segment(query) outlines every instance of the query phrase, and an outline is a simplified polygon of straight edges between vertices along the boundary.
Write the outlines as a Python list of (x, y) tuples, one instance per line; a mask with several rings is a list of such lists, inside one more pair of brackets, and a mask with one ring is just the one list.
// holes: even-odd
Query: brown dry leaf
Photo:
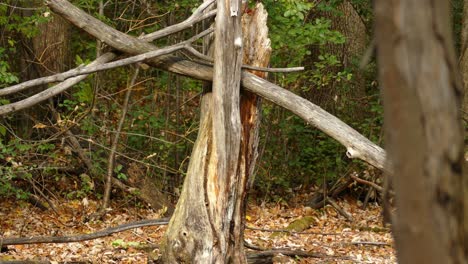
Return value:
[(38, 123), (34, 125), (33, 128), (40, 129), (42, 129), (48, 127), (44, 124), (42, 123)]

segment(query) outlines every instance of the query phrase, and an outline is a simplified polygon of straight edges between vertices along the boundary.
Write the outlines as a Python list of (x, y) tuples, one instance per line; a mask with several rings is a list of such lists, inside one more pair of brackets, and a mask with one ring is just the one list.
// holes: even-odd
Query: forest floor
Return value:
[[(352, 223), (343, 217), (332, 207), (327, 206), (322, 209), (314, 210), (300, 205), (302, 198), (299, 194), (292, 202), (263, 205), (249, 204), (246, 218), (248, 227), (245, 232), (245, 239), (249, 244), (266, 249), (303, 250), (317, 255), (312, 258), (293, 258), (280, 255), (274, 258), (274, 263), (396, 263), (395, 251), (389, 228), (382, 225), (381, 207), (370, 203), (364, 211), (359, 203), (352, 199), (339, 200), (338, 204), (353, 217)], [(98, 205), (97, 201), (84, 199), (55, 201), (57, 212), (43, 211), (26, 202), (9, 200), (0, 201), (0, 238), (42, 236), (62, 236), (92, 233), (106, 228), (144, 219), (156, 219), (161, 217), (155, 211), (127, 202), (113, 202), (112, 207), (103, 221), (83, 222), (84, 217), (94, 212)], [(113, 234), (107, 237), (75, 243), (51, 244), (13, 245), (4, 247), (0, 256), (0, 261), (23, 260), (39, 260), (54, 263), (77, 261), (92, 263), (147, 263), (149, 258), (154, 259), (159, 255), (159, 246), (167, 226), (144, 227)], [(271, 230), (284, 230), (294, 221), (307, 216), (314, 222), (310, 227), (301, 232), (294, 233), (282, 232), (272, 232)]]

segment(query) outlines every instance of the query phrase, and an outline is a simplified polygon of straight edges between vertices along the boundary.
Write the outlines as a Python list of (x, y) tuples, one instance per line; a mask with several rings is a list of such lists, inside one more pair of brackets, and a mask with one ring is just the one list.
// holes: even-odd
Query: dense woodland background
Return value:
[[(153, 208), (171, 211), (178, 197), (198, 129), (201, 82), (142, 65), (125, 67), (94, 74), (69, 91), (47, 102), (22, 111), (2, 116), (0, 122), (0, 196), (39, 201), (58, 195), (72, 199), (85, 197), (102, 198), (105, 175), (110, 172), (117, 179), (113, 196), (128, 199), (137, 196), (136, 203), (150, 203)], [(342, 120), (379, 145), (384, 146), (382, 127), (382, 109), (374, 55), (372, 1), (359, 0), (343, 1), (263, 0), (269, 15), (269, 28), (273, 51), (271, 67), (305, 66), (306, 70), (298, 73), (270, 73), (268, 79), (319, 105)], [(330, 189), (336, 182), (350, 182), (349, 175), (359, 174), (361, 178), (382, 184), (381, 173), (360, 161), (352, 161), (346, 157), (344, 147), (283, 108), (264, 102), (255, 186), (251, 197), (255, 202), (286, 201), (297, 191), (309, 192), (317, 186)], [(90, 61), (107, 50), (106, 46), (47, 10), (41, 1), (22, 1), (8, 0), (0, 3), (0, 87), (64, 71)], [(190, 15), (198, 1), (150, 1), (144, 0), (120, 1), (81, 0), (71, 2), (120, 31), (139, 36), (181, 21)], [(463, 15), (463, 1), (451, 1), (453, 9), (453, 25), (458, 50), (463, 46), (460, 40)], [(191, 29), (160, 40), (158, 44), (162, 46), (179, 42), (203, 28), (200, 24)], [(361, 185), (354, 185), (349, 189), (357, 198), (378, 197)], [(1, 97), (0, 104), (17, 101), (47, 87), (43, 86), (19, 95)], [(122, 120), (122, 111), (128, 112)], [(190, 56), (181, 52), (179, 56)]]
[[(306, 251), (290, 251), (285, 255), (360, 261), (363, 253), (368, 263), (393, 263), (396, 258), (390, 231), (391, 226), (399, 260), (403, 263), (441, 263), (446, 260), (457, 264), (466, 261), (467, 200), (466, 161), (466, 143), (463, 152), (458, 104), (468, 83), (468, 1), (450, 1), (451, 17), (442, 2), (392, 1), (348, 0), (261, 0), (268, 14), (268, 25), (272, 51), (270, 68), (305, 66), (304, 72), (270, 73), (265, 78), (323, 108), (387, 151), (387, 163), (383, 164), (384, 151), (376, 147), (379, 158), (353, 155), (355, 142), (339, 144), (340, 138), (319, 124), (324, 120), (307, 119), (266, 101), (262, 101), (258, 160), (255, 165), (255, 136), (256, 96), (243, 89), (241, 95), (227, 83), (239, 85), (240, 65), (226, 50), (241, 55), (232, 41), (241, 19), (232, 19), (223, 6), (230, 2), (217, 1), (213, 77), (213, 94), (209, 84), (139, 63), (93, 74), (58, 96), (20, 111), (25, 99), (53, 85), (43, 85), (14, 94), (3, 88), (85, 65), (107, 52), (113, 51), (119, 59), (125, 58), (127, 50), (116, 47), (123, 40), (134, 41), (119, 32), (87, 30), (100, 24), (81, 13), (74, 20), (66, 13), (74, 8), (65, 1), (47, 1), (51, 9), (69, 19), (74, 25), (49, 10), (43, 0), (7, 0), (0, 3), (0, 198), (0, 253), (6, 253), (0, 260), (38, 256), (68, 261), (67, 255), (57, 253), (54, 248), (40, 245), (22, 248), (24, 244), (68, 240), (59, 234), (84, 233), (90, 236), (103, 233), (95, 230), (124, 223), (103, 235), (108, 236), (120, 228), (132, 229), (133, 234), (119, 233), (118, 239), (104, 238), (107, 247), (99, 245), (99, 240), (78, 244), (88, 248), (75, 256), (90, 262), (106, 262), (127, 257), (127, 262), (156, 260), (162, 251), (162, 260), (172, 264), (200, 259), (243, 263), (262, 260), (262, 252), (272, 257), (279, 252), (267, 248), (294, 248)], [(139, 37), (181, 22), (199, 9), (200, 1), (100, 0), (72, 0), (72, 4), (121, 32)], [(179, 43), (204, 31), (211, 21), (206, 19), (190, 28), (152, 42), (160, 48)], [(229, 104), (237, 101), (254, 107), (242, 112), (243, 135), (237, 138), (237, 124)], [(211, 64), (181, 48), (175, 55), (198, 62), (187, 65)], [(139, 225), (166, 225), (173, 214), (167, 230), (138, 231)], [(461, 115), (467, 129), (468, 97), (465, 92)], [(190, 43), (197, 50), (206, 54), (206, 39)], [(453, 54), (447, 19), (451, 20), (457, 55)], [(141, 245), (152, 247), (149, 254), (132, 254), (129, 247), (142, 251)], [(250, 188), (249, 170), (256, 165), (254, 187)], [(118, 40), (102, 37), (111, 47), (84, 32), (99, 38), (99, 31)], [(255, 3), (251, 2), (244, 11), (253, 18)], [(198, 133), (197, 150), (189, 161)], [(215, 74), (224, 71), (224, 65), (233, 75)], [(65, 251), (79, 252), (69, 243)], [(147, 240), (130, 245), (130, 240), (141, 240), (145, 235)], [(120, 256), (111, 247), (124, 248)], [(246, 189), (249, 193), (247, 205), (243, 204)], [(51, 237), (33, 238), (34, 233)], [(386, 123), (385, 134), (383, 127), (384, 106)], [(269, 55), (262, 55), (260, 60), (268, 61)], [(359, 252), (361, 245), (372, 247)], [(249, 248), (246, 260), (243, 247)], [(193, 196), (193, 189), (203, 190)], [(174, 213), (175, 203), (182, 200)], [(261, 232), (273, 232), (268, 237)]]

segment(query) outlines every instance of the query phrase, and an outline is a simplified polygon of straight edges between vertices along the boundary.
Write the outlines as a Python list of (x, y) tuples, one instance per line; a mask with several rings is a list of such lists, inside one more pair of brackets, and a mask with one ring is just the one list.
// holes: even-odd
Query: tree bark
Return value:
[(446, 1), (416, 1), (378, 0), (375, 5), (376, 19), (376, 33), (380, 78), (383, 87), (386, 139), (389, 159), (393, 165), (392, 179), (396, 193), (395, 197), (397, 210), (394, 232), (399, 263), (468, 263), (468, 243), (468, 180), (463, 171), (463, 140), (460, 113), (460, 104), (462, 100), (462, 84), (459, 78), (450, 25), (450, 3)]
[(463, 21), (461, 33), (461, 39), (460, 62), (460, 69), (462, 74), (464, 87), (463, 112), (463, 119), (468, 123), (468, 50), (467, 52), (468, 44), (468, 0), (464, 0), (463, 11)]
[[(345, 43), (341, 44), (334, 44), (330, 43), (318, 46), (316, 45), (311, 46), (311, 54), (308, 62), (311, 68), (315, 67), (314, 64), (321, 53), (328, 53), (335, 56), (342, 64), (337, 67), (333, 67), (328, 71), (335, 75), (339, 72), (349, 68), (357, 69), (356, 61), (362, 56), (366, 49), (368, 38), (365, 25), (357, 12), (349, 1), (344, 1), (338, 5), (335, 12), (321, 12), (318, 14), (331, 20), (331, 25), (330, 29), (340, 32), (345, 38)], [(340, 116), (352, 117), (354, 121), (359, 122), (363, 120), (365, 111), (364, 104), (355, 103), (366, 96), (366, 79), (363, 72), (356, 69), (353, 73), (353, 78), (349, 84), (350, 88), (346, 89), (341, 82), (330, 80), (329, 85), (322, 87), (315, 87), (305, 94), (305, 98), (313, 102), (318, 104), (327, 111), (335, 115)], [(337, 11), (341, 12), (341, 15), (335, 13)], [(317, 84), (311, 83), (310, 86), (314, 86)], [(308, 22), (313, 24), (313, 21)]]
[[(21, 80), (29, 80), (64, 71), (70, 67), (70, 23), (58, 15), (52, 13), (50, 21), (37, 24), (38, 33), (32, 37), (21, 35), (20, 56), (20, 66)], [(29, 139), (36, 131), (32, 128), (35, 124), (31, 121), (29, 115), (38, 120), (43, 120), (47, 119), (50, 113), (46, 107), (38, 107), (34, 109), (29, 109), (22, 112), (16, 118), (18, 130), (21, 136)], [(21, 4), (27, 7), (39, 7), (43, 6), (43, 1), (31, 0)], [(42, 91), (46, 89), (47, 85), (42, 85), (25, 94), (26, 98), (34, 92)], [(34, 15), (34, 10), (21, 10), (21, 16), (28, 17)]]
[[(204, 95), (202, 110), (202, 123), (196, 145), (193, 151), (186, 182), (176, 210), (166, 235), (163, 259), (164, 263), (179, 263), (184, 262), (205, 263), (247, 263), (243, 249), (244, 203), (246, 192), (247, 174), (244, 167), (239, 168), (246, 160), (240, 152), (242, 135), (250, 137), (250, 130), (241, 132), (240, 95), (240, 85), (242, 58), (242, 35), (240, 13), (234, 13), (233, 6), (240, 7), (240, 1), (235, 2), (217, 1), (217, 17), (215, 25), (214, 54), (214, 62), (212, 93)], [(190, 186), (198, 186), (200, 191), (194, 192)], [(192, 215), (196, 215), (196, 223), (204, 223), (194, 225)], [(246, 117), (251, 109), (244, 108)], [(193, 204), (199, 205), (194, 209)]]

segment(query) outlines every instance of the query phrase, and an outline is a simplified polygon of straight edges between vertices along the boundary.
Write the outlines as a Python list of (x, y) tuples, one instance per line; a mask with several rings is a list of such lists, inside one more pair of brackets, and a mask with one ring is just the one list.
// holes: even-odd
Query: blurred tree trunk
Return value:
[[(221, 28), (222, 24), (217, 24), (217, 36), (221, 36), (224, 29), (229, 27), (231, 32), (224, 32), (228, 37), (215, 40), (215, 69), (212, 93), (206, 92), (202, 100), (200, 130), (192, 154), (182, 193), (165, 237), (163, 259), (163, 263), (246, 263), (243, 247), (243, 236), (247, 190), (251, 184), (253, 170), (257, 156), (259, 112), (260, 102), (257, 96), (245, 90), (239, 95), (239, 87), (234, 84), (240, 82), (240, 52), (235, 56), (230, 52), (226, 52), (220, 45), (234, 44), (234, 33), (240, 34), (240, 23)], [(259, 3), (250, 17), (243, 17), (242, 25), (245, 33), (243, 39), (245, 53), (243, 57), (244, 63), (260, 66), (268, 66), (271, 50), (266, 23), (267, 14)], [(221, 19), (220, 12), (229, 11), (223, 8), (218, 0), (218, 14), (217, 19)], [(229, 64), (236, 61), (234, 71), (224, 71), (218, 68), (230, 69)], [(223, 86), (222, 83), (232, 83), (228, 86)], [(232, 45), (230, 49), (240, 49)], [(257, 34), (248, 34), (253, 31)]]
[[(58, 73), (63, 72), (69, 69), (71, 61), (70, 36), (71, 25), (64, 19), (57, 15), (50, 13), (51, 19), (47, 22), (38, 24), (39, 33), (31, 38), (22, 35), (21, 43), (20, 70), (21, 68), (20, 79), (24, 81)], [(30, 136), (32, 132), (32, 126), (35, 124), (30, 119), (42, 120), (49, 115), (48, 110), (41, 106), (23, 111), (21, 116), (18, 121), (18, 127), (22, 132), (21, 134), (26, 137)], [(43, 5), (42, 1), (25, 1), (24, 5), (27, 7), (39, 7)], [(26, 93), (26, 97), (48, 88), (43, 85), (35, 88)], [(33, 11), (29, 9), (25, 9), (21, 11), (24, 17), (33, 15)]]
[[(352, 4), (345, 0), (335, 8), (342, 15), (338, 15), (334, 12), (323, 12), (318, 15), (331, 20), (331, 29), (340, 32), (346, 39), (345, 43), (341, 44), (328, 44), (318, 47), (314, 45), (311, 49), (310, 67), (314, 67), (313, 63), (317, 61), (317, 57), (321, 54), (327, 54), (335, 55), (338, 60), (343, 64), (338, 67), (335, 67), (330, 70), (334, 75), (345, 69), (357, 68), (360, 59), (365, 51), (368, 40), (366, 26)], [(336, 114), (344, 114), (350, 117), (357, 121), (363, 116), (364, 106), (359, 101), (355, 104), (349, 103), (364, 99), (366, 94), (365, 91), (366, 87), (365, 78), (361, 71), (353, 71), (353, 79), (350, 86), (346, 89), (342, 86), (342, 82), (338, 82), (331, 80), (328, 86), (322, 87), (314, 87), (314, 84), (309, 84), (313, 87), (309, 93), (305, 95), (306, 98), (319, 105), (329, 112)]]
[(463, 111), (463, 117), (466, 123), (468, 120), (468, 54), (467, 50), (468, 46), (468, 0), (464, 0), (463, 9), (463, 21), (461, 33), (461, 39), (460, 62), (460, 69), (462, 74), (464, 86), (464, 90)]
[(380, 79), (383, 87), (386, 140), (389, 160), (393, 167), (392, 181), (396, 192), (396, 219), (393, 227), (399, 263), (468, 263), (468, 180), (464, 173), (463, 142), (460, 111), (463, 87), (459, 75), (452, 37), (450, 10), (450, 1), (400, 1), (378, 0), (375, 5), (376, 33)]

